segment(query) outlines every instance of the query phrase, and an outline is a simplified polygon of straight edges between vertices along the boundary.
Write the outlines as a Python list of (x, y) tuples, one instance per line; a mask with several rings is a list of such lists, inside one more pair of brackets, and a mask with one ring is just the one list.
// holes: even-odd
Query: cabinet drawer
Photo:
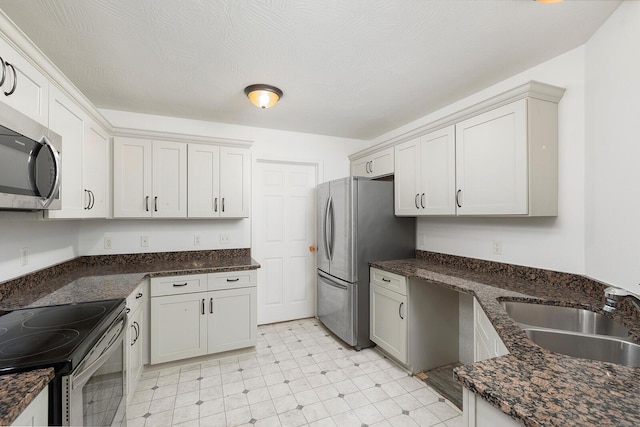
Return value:
[(218, 273), (210, 273), (208, 276), (208, 290), (212, 291), (256, 286), (256, 270), (245, 270), (243, 271), (238, 271)]
[(126, 306), (129, 310), (128, 313), (134, 313), (148, 294), (148, 279), (146, 279), (141, 282), (131, 294), (127, 297), (126, 302)]
[(171, 295), (191, 293), (205, 291), (207, 290), (207, 274), (199, 274), (195, 275), (176, 276), (153, 278), (151, 280), (151, 297), (166, 295)]
[(370, 280), (371, 282), (389, 290), (399, 293), (402, 295), (407, 295), (407, 282), (406, 277), (402, 276), (392, 273), (373, 268), (371, 268), (370, 273)]

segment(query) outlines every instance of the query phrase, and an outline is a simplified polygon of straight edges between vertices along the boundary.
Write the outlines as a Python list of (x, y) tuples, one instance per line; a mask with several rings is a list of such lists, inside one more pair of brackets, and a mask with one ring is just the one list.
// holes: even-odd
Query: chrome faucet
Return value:
[(614, 313), (616, 310), (617, 303), (621, 301), (626, 298), (629, 298), (636, 308), (640, 311), (640, 298), (636, 295), (627, 290), (611, 286), (605, 289), (604, 293), (606, 298), (605, 304), (603, 310), (608, 313)]

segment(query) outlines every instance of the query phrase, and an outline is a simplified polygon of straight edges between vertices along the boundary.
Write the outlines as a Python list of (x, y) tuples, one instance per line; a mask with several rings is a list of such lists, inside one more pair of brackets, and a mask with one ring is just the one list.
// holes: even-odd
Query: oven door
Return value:
[(125, 347), (124, 343), (126, 319), (124, 312), (112, 325), (72, 373), (62, 378), (63, 404), (63, 425), (80, 426), (110, 426), (123, 416), (126, 407), (125, 386)]

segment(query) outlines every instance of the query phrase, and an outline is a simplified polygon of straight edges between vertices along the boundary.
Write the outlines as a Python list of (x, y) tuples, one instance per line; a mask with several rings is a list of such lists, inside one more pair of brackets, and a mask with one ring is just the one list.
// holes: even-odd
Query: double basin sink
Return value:
[(636, 344), (629, 340), (629, 331), (625, 326), (606, 316), (587, 310), (577, 308), (521, 302), (503, 301), (503, 305), (511, 318), (519, 324), (526, 334), (533, 342), (550, 351), (574, 357), (613, 363), (633, 367), (640, 367), (640, 345)]

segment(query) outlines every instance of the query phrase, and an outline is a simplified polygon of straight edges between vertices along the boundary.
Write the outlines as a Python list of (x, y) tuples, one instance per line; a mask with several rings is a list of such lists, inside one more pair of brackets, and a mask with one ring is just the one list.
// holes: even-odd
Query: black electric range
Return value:
[(19, 309), (0, 316), (0, 374), (22, 372), (39, 368), (54, 367), (55, 377), (49, 388), (50, 423), (59, 425), (62, 389), (61, 377), (70, 373), (80, 364), (87, 354), (116, 320), (124, 315), (125, 299), (111, 300)]

